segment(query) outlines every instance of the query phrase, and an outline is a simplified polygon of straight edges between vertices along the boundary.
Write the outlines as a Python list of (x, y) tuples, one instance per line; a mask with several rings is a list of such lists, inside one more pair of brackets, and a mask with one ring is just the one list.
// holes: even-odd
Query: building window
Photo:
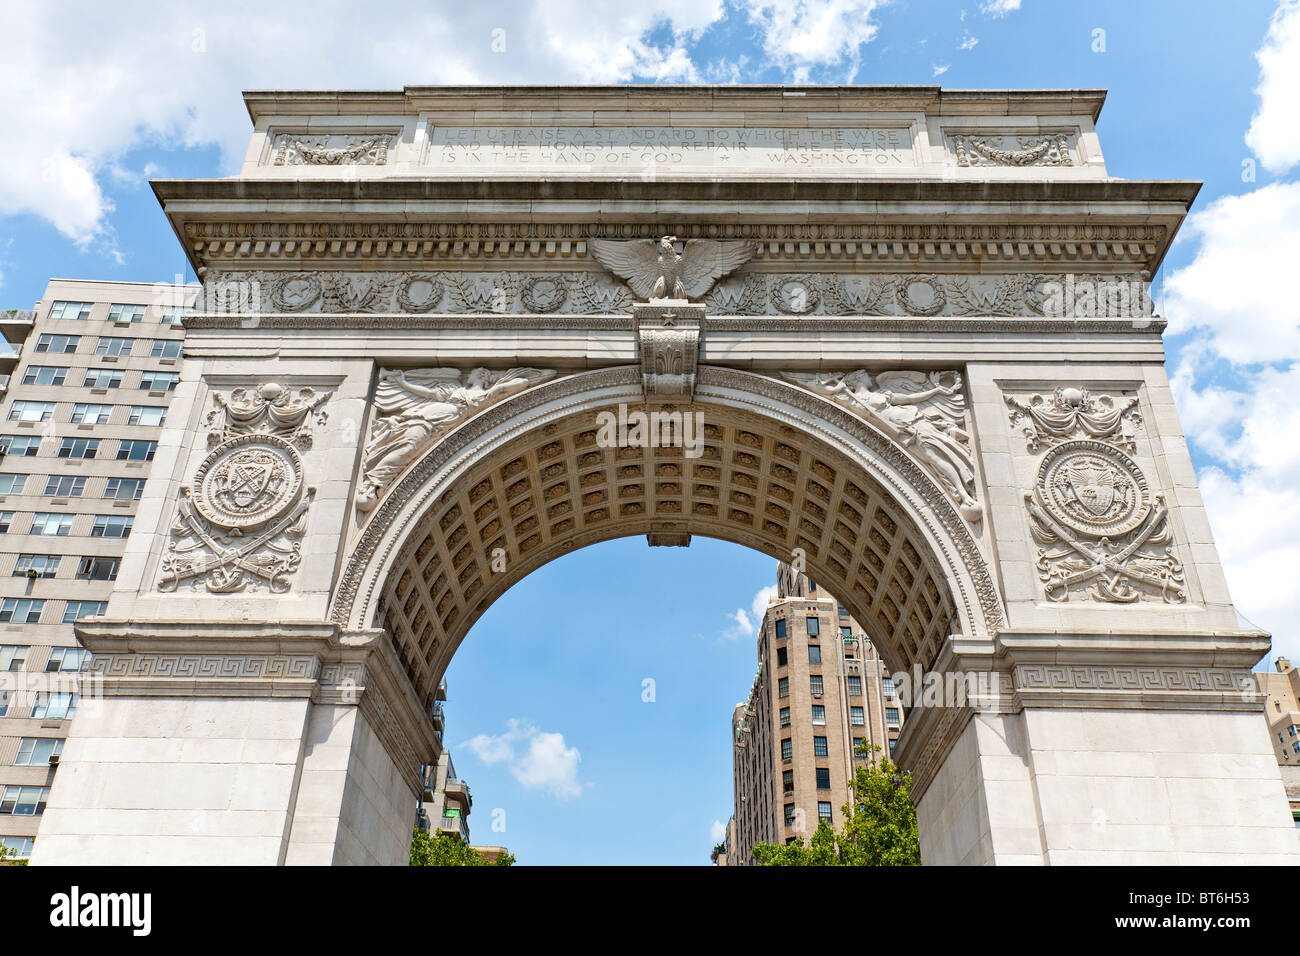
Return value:
[(106, 389), (117, 388), (121, 385), (123, 374), (122, 370), (108, 369), (88, 369), (83, 385), (84, 387)]
[(128, 420), (129, 425), (161, 426), (165, 423), (166, 407), (162, 406), (132, 406)]
[(5, 598), (0, 605), (0, 623), (31, 624), (40, 623), (40, 617), (43, 610), (44, 600), (24, 598)]
[(785, 698), (789, 696), (789, 677), (783, 677), (778, 679), (778, 697)]
[(34, 838), (30, 836), (17, 836), (7, 835), (0, 837), (0, 845), (4, 846), (11, 851), (15, 859), (26, 859), (30, 856), (34, 846)]
[(818, 790), (827, 790), (831, 789), (830, 773), (829, 768), (822, 768), (816, 768), (816, 786)]
[(781, 742), (781, 753), (783, 761), (792, 759), (792, 738), (784, 738)]
[(23, 385), (45, 385), (60, 386), (64, 384), (68, 368), (60, 366), (50, 366), (30, 365), (26, 370), (22, 381)]
[(96, 457), (100, 441), (99, 439), (76, 438), (63, 438), (57, 457), (71, 459), (92, 459)]
[(11, 785), (3, 787), (3, 793), (0, 797), (0, 814), (27, 815), (39, 815), (44, 812), (51, 788), (39, 786), (17, 786)]
[(840, 633), (841, 638), (845, 640), (849, 640), (853, 638), (852, 628), (849, 626), (841, 626)]
[(155, 339), (151, 348), (150, 357), (155, 358), (178, 358), (181, 354), (181, 340), (177, 339), (167, 340), (159, 339)]
[(855, 726), (865, 726), (864, 708), (860, 706), (854, 706), (850, 708), (851, 724)]
[(786, 826), (791, 826), (794, 824), (796, 817), (796, 811), (795, 804), (791, 803), (784, 804), (784, 818)]
[(777, 639), (784, 639), (787, 635), (786, 624), (786, 620), (782, 618), (778, 618), (775, 622), (775, 635)]
[(895, 708), (886, 708), (886, 722), (891, 729), (897, 729), (900, 723), (899, 709)]
[(11, 421), (34, 422), (42, 422), (49, 421), (53, 415), (55, 404), (51, 402), (25, 401), (16, 401), (11, 404), (7, 418)]
[(106, 612), (107, 602), (101, 601), (75, 600), (68, 600), (66, 604), (62, 620), (63, 624), (70, 624), (80, 619), (91, 617), (101, 616)]
[(108, 515), (96, 515), (91, 531), (91, 537), (116, 538), (124, 538), (130, 533), (133, 523), (132, 516)]
[(841, 604), (837, 606), (837, 613), (838, 617), (844, 618), (849, 616), (849, 613), (846, 607)]
[(135, 339), (127, 337), (111, 336), (101, 336), (97, 342), (95, 354), (103, 356), (129, 356), (132, 352)]
[(780, 708), (780, 726), (785, 727), (790, 726), (791, 720), (791, 715), (789, 707)]
[(862, 684), (860, 676), (850, 675), (847, 679), (848, 694), (851, 696), (862, 696)]
[(894, 737), (888, 740), (888, 748), (891, 754), (894, 751), (897, 741)]
[(833, 823), (832, 803), (828, 801), (818, 801), (818, 815), (819, 821), (824, 821), (829, 824)]
[(808, 617), (806, 620), (806, 632), (809, 637), (819, 636), (819, 618), (815, 617)]
[(7, 716), (11, 695), (11, 691), (5, 690), (0, 692), (0, 717)]
[(824, 736), (813, 736), (814, 748), (814, 756), (819, 757), (828, 757), (828, 738)]
[(77, 579), (84, 580), (111, 581), (116, 580), (120, 563), (120, 559), (116, 557), (98, 556), (84, 556), (80, 560), (76, 574)]
[(145, 306), (134, 304), (121, 304), (115, 303), (110, 305), (108, 317), (109, 321), (120, 322), (139, 322), (143, 319), (145, 312)]
[(821, 663), (821, 649), (820, 645), (811, 644), (808, 646), (809, 656), (809, 662), (816, 664)]
[(56, 513), (35, 513), (29, 533), (34, 535), (51, 536), (66, 536), (70, 534), (75, 515)]
[(783, 794), (786, 795), (792, 794), (794, 789), (793, 770), (785, 770), (782, 775), (783, 787)]
[(104, 404), (76, 403), (69, 419), (71, 423), (88, 424), (105, 424), (109, 422), (113, 409), (112, 405)]
[(76, 695), (71, 693), (60, 693), (38, 692), (30, 716), (34, 719), (59, 720), (70, 719), (75, 715)]
[(92, 303), (86, 302), (73, 302), (60, 300), (53, 303), (49, 316), (50, 319), (84, 320), (88, 318), (92, 307)]
[(7, 455), (25, 457), (33, 457), (39, 454), (41, 438), (37, 436), (6, 436), (0, 436), (0, 449)]
[(882, 687), (884, 696), (889, 697), (895, 697), (895, 687), (892, 678), (886, 677), (882, 681)]
[(60, 556), (44, 554), (20, 554), (15, 564), (13, 577), (32, 576), (43, 578), (52, 578), (56, 575), (60, 562)]
[(812, 705), (812, 723), (815, 725), (826, 725), (826, 711), (824, 705)]
[(79, 336), (43, 334), (39, 337), (35, 351), (39, 353), (63, 354), (74, 353), (77, 349), (79, 341)]
[(25, 481), (28, 476), (24, 474), (0, 474), (0, 495), (15, 494), (21, 494), (25, 485)]
[(159, 308), (159, 323), (166, 325), (180, 325), (184, 316), (195, 311), (193, 307), (164, 306)]
[(121, 500), (137, 500), (141, 498), (145, 481), (141, 478), (111, 478), (107, 481), (103, 497)]
[(852, 737), (854, 755), (862, 758), (865, 745), (865, 740), (861, 737)]
[(87, 649), (79, 647), (56, 647), (51, 649), (50, 655), (46, 663), (45, 672), (49, 673), (62, 672), (77, 672), (83, 670), (91, 659), (91, 652)]
[(61, 754), (63, 743), (63, 739), (39, 737), (26, 737), (21, 739), (20, 744), (14, 764), (22, 766), (48, 764), (49, 758)]
[(83, 491), (85, 482), (85, 476), (49, 475), (43, 494), (54, 497), (80, 497)]
[(8, 533), (15, 514), (13, 511), (0, 511), (0, 533)]
[(139, 387), (143, 390), (156, 391), (170, 391), (175, 389), (179, 381), (179, 374), (174, 372), (156, 371), (147, 371), (142, 374)]
[(124, 440), (120, 442), (116, 460), (137, 461), (152, 461), (155, 455), (158, 442), (151, 440)]
[(29, 647), (25, 645), (0, 645), (0, 671), (19, 671), (23, 669)]
[(823, 684), (823, 677), (819, 674), (810, 675), (810, 690), (813, 695), (821, 695), (824, 693)]

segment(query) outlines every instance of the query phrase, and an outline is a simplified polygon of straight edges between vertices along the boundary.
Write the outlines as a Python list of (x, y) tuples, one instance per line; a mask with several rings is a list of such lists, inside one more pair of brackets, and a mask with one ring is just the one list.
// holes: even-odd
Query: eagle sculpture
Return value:
[(682, 254), (676, 253), (676, 236), (665, 236), (658, 240), (588, 240), (588, 248), (595, 259), (612, 272), (625, 280), (636, 295), (644, 300), (679, 299), (697, 299), (703, 297), (715, 283), (748, 261), (756, 251), (754, 243), (743, 240), (718, 240), (692, 239), (685, 241)]

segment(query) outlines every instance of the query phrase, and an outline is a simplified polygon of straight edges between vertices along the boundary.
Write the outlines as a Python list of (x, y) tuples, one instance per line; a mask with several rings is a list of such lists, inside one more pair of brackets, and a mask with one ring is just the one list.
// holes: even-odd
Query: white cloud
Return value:
[(711, 840), (715, 845), (725, 840), (727, 832), (727, 825), (719, 820), (715, 819), (711, 825)]
[(1203, 329), (1208, 335), (1206, 346), (1219, 355), (1235, 363), (1267, 362), (1289, 357), (1300, 358), (1300, 310), (1296, 310), (1291, 283), (1300, 242), (1300, 183), (1273, 183), (1241, 196), (1223, 196), (1187, 219), (1179, 241), (1200, 240), (1194, 262), (1170, 275), (1164, 283), (1162, 308), (1170, 323), (1170, 335)]
[(947, 72), (950, 68), (949, 64), (942, 65), (932, 64), (933, 74), (934, 78), (940, 76)]
[(967, 51), (973, 49), (979, 42), (978, 38), (968, 33), (964, 33), (962, 41), (958, 44), (958, 49), (962, 51)]
[(790, 72), (792, 80), (797, 83), (808, 82), (813, 68), (847, 64), (846, 80), (851, 82), (860, 64), (859, 47), (875, 39), (879, 27), (870, 18), (883, 0), (803, 0), (797, 3), (767, 0), (740, 0), (748, 9), (749, 20), (762, 30), (761, 44), (768, 57), (780, 67)]
[(754, 636), (761, 623), (771, 598), (776, 595), (776, 586), (768, 586), (759, 590), (754, 596), (749, 609), (739, 608), (727, 617), (733, 624), (723, 633), (725, 637), (732, 639)]
[(586, 785), (578, 780), (578, 769), (581, 758), (579, 748), (567, 746), (563, 734), (540, 731), (529, 722), (513, 718), (507, 721), (507, 731), (499, 735), (480, 734), (460, 746), (467, 748), (486, 764), (505, 763), (512, 776), (526, 788), (547, 791), (559, 799), (571, 799), (579, 796)]
[[(315, 3), (307, 16), (299, 6), (236, 0), (219, 4), (122, 2), (111, 4), (53, 4), (30, 0), (5, 4), (5, 29), (0, 32), (0, 115), (9, 143), (22, 145), (0, 151), (0, 215), (36, 214), (78, 244), (111, 244), (109, 182), (139, 180), (150, 171), (130, 171), (125, 156), (136, 147), (220, 147), (227, 172), (242, 158), (250, 129), (239, 91), (246, 88), (393, 88), (422, 83), (613, 83), (638, 78), (673, 82), (699, 79), (687, 46), (724, 13), (722, 0), (660, 0), (653, 4), (630, 4), (617, 0), (534, 0), (527, 4), (425, 4), (404, 1), (369, 6), (336, 0)], [(647, 38), (655, 31), (669, 38), (656, 44)]]
[(1246, 143), (1267, 169), (1281, 174), (1300, 161), (1300, 125), (1296, 121), (1296, 105), (1300, 92), (1300, 4), (1293, 0), (1283, 0), (1274, 14), (1264, 45), (1255, 53), (1260, 69), (1259, 85), (1255, 88), (1260, 101), (1245, 138)]
[(995, 17), (1002, 17), (1012, 12), (1019, 10), (1021, 5), (1021, 0), (988, 0), (988, 2), (982, 3), (980, 8), (982, 13)]

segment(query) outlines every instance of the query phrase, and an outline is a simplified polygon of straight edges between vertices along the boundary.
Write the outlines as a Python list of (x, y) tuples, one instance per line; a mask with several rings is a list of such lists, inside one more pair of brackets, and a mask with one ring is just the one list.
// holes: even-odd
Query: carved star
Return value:
[(661, 313), (661, 319), (665, 327), (675, 326), (675, 320), (677, 317), (677, 313), (667, 312)]

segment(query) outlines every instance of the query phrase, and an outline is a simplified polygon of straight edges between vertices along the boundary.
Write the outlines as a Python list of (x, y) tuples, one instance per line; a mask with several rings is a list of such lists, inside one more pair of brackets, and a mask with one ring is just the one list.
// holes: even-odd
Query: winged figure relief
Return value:
[(479, 410), (504, 398), (555, 376), (556, 370), (521, 368), (495, 371), (480, 367), (467, 372), (452, 368), (435, 368), (411, 370), (386, 369), (381, 371), (375, 397), (377, 416), (364, 452), (364, 472), (357, 498), (357, 507), (364, 511), (374, 507), (380, 490), (423, 449)]
[(913, 370), (887, 371), (873, 375), (865, 370), (845, 372), (783, 373), (787, 379), (871, 418), (883, 425), (936, 476), (957, 505), (960, 513), (970, 521), (979, 521), (983, 510), (976, 497), (975, 474), (969, 433), (965, 429), (965, 401), (960, 374), (956, 371), (924, 372)]
[(684, 242), (681, 254), (676, 251), (677, 236), (665, 236), (660, 239), (620, 240), (589, 239), (587, 244), (592, 256), (606, 268), (626, 281), (637, 297), (643, 300), (678, 299), (698, 299), (704, 296), (716, 282), (747, 262), (756, 252), (755, 243), (745, 240), (723, 240), (689, 239)]

